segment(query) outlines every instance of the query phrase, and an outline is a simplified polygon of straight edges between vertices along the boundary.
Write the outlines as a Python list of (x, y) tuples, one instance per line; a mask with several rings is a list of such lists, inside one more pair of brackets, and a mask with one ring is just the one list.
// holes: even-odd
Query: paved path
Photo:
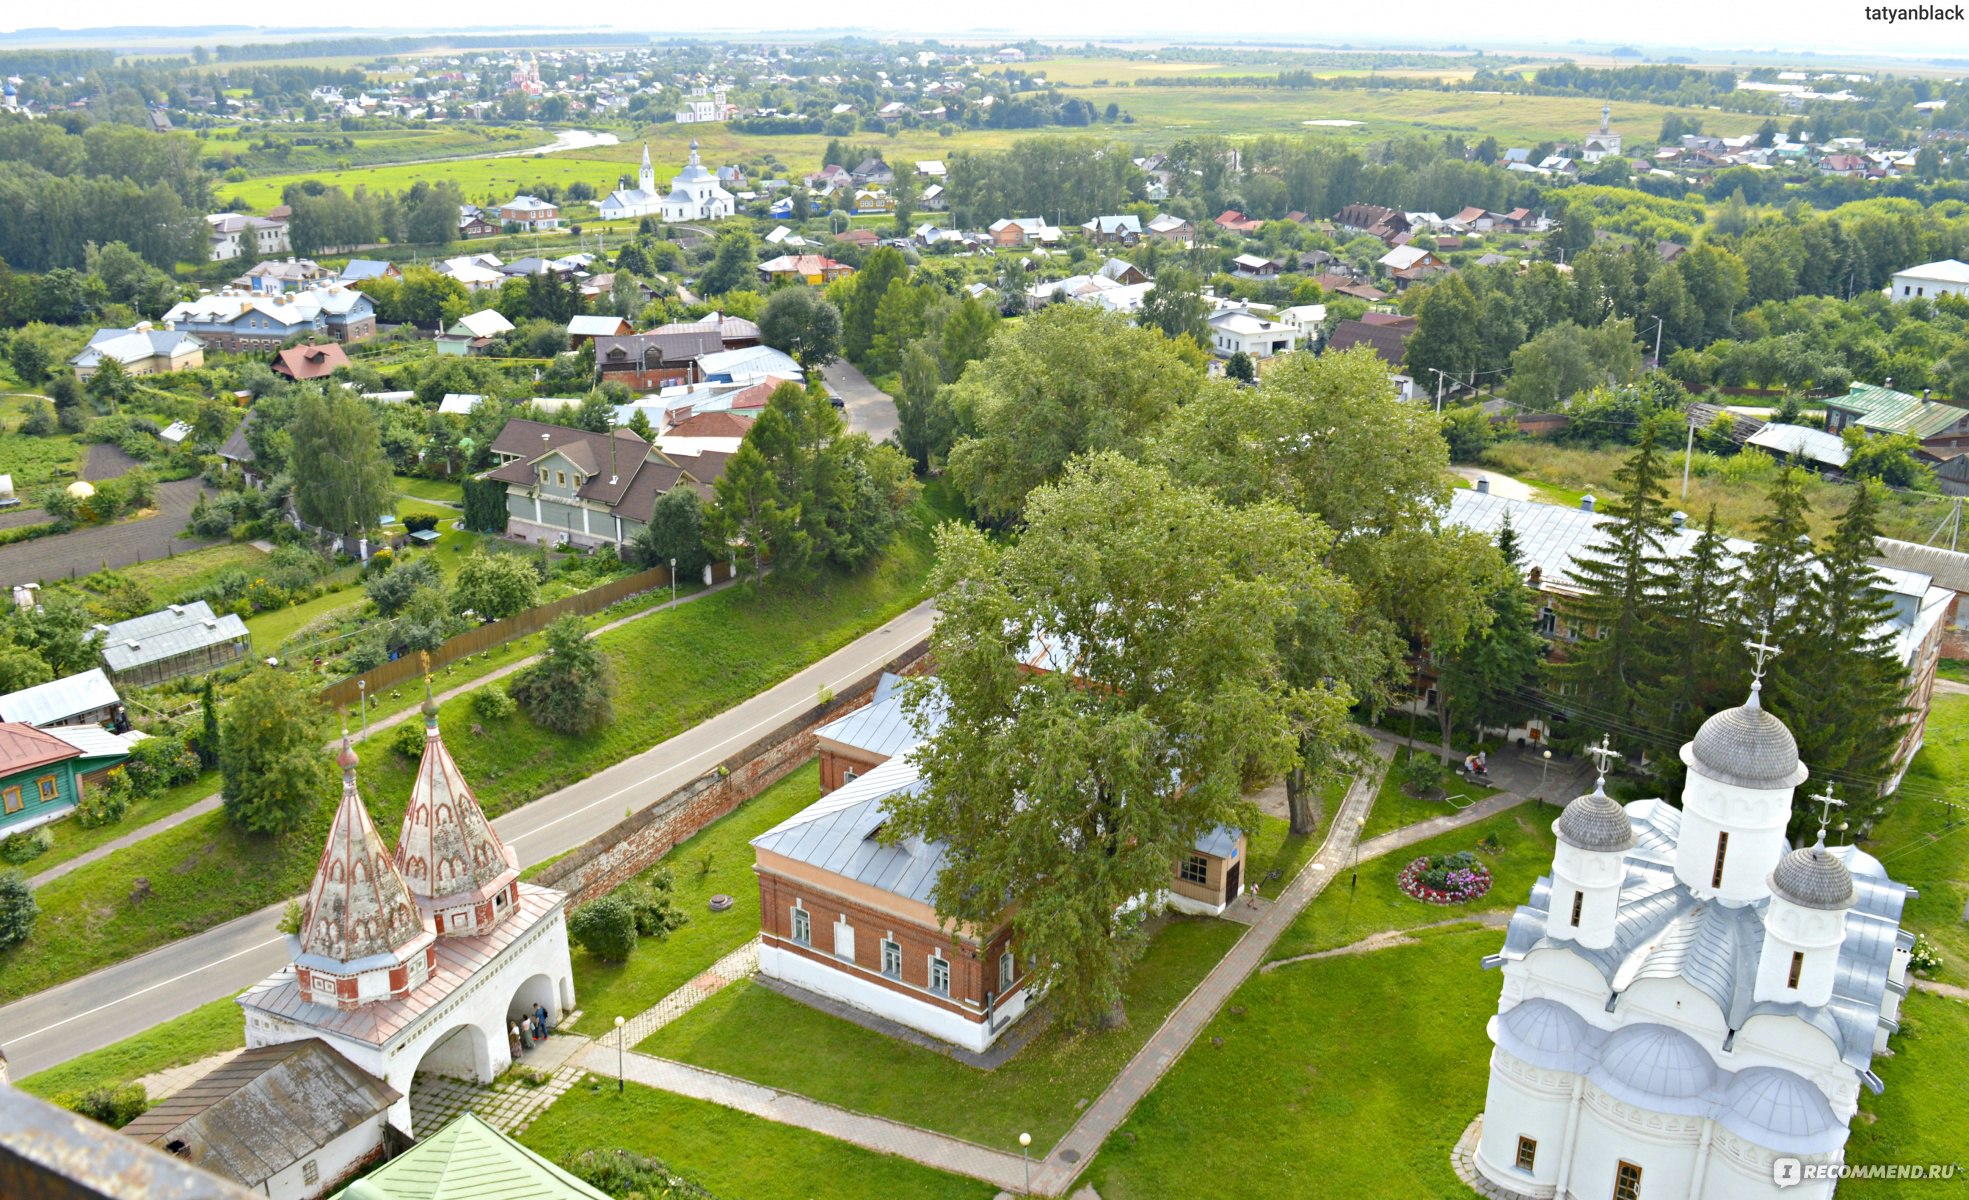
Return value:
[(83, 576), (106, 567), (115, 569), (215, 544), (219, 539), (181, 539), (177, 536), (189, 525), (191, 507), (204, 488), (197, 477), (157, 484), (157, 516), (109, 525), (82, 527), (68, 532), (0, 548), (0, 586)]
[[(1530, 797), (1514, 792), (1501, 792), (1456, 811), (1426, 819), (1373, 838), (1361, 844), (1359, 858), (1363, 861), (1391, 853), (1481, 820), (1526, 802)], [(1558, 809), (1551, 809), (1552, 815), (1556, 818)]]
[(1950, 998), (1958, 1001), (1969, 1002), (1969, 988), (1923, 979), (1914, 979), (1914, 986), (1921, 991)]
[(822, 376), (831, 391), (844, 401), (847, 424), (851, 432), (865, 433), (878, 444), (897, 432), (899, 422), (895, 402), (890, 395), (874, 385), (851, 363), (842, 358), (822, 368)]
[[(276, 928), (285, 910), (284, 901), (0, 1008), (5, 1051), (16, 1076), (33, 1073), (140, 1032), (252, 985), (287, 963), (286, 941)], [(494, 825), (525, 867), (549, 859), (603, 833), (622, 819), (625, 810), (646, 807), (808, 707), (822, 686), (838, 693), (928, 635), (936, 611), (926, 601), (782, 682), (644, 752), (495, 819)]]
[(96, 847), (30, 877), (29, 885), (37, 889), (83, 866), (100, 860), (117, 851), (218, 809), (221, 804), (221, 796), (215, 792), (175, 812), (136, 828)]
[(1934, 685), (1935, 692), (1945, 694), (1969, 695), (1969, 684), (1938, 676), (1935, 680)]
[(1365, 954), (1399, 946), (1415, 944), (1419, 940), (1410, 935), (1422, 930), (1474, 923), (1493, 928), (1505, 928), (1513, 914), (1509, 911), (1497, 910), (1412, 927), (1404, 930), (1380, 930), (1360, 941), (1344, 946), (1268, 961), (1259, 968), (1261, 973), (1269, 974), (1287, 965), (1335, 957)]
[(1473, 486), (1480, 477), (1487, 480), (1490, 494), (1509, 499), (1528, 501), (1535, 499), (1536, 488), (1520, 480), (1487, 467), (1456, 465), (1450, 468), (1452, 473), (1471, 482)]

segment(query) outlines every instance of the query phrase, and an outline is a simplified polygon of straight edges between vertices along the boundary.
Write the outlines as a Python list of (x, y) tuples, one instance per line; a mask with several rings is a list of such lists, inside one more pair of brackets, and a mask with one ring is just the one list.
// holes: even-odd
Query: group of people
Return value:
[(509, 1035), (511, 1055), (515, 1061), (539, 1043), (545, 1040), (549, 1032), (549, 1016), (543, 1005), (536, 1003), (531, 1014), (524, 1015), (510, 1026)]
[(1480, 750), (1473, 754), (1465, 757), (1463, 766), (1465, 773), (1472, 776), (1487, 776), (1487, 756), (1485, 751)]

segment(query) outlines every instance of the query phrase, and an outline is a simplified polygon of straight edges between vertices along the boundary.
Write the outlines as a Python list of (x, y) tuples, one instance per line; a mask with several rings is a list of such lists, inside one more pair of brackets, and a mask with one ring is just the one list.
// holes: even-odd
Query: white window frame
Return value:
[(900, 943), (892, 938), (886, 937), (881, 941), (881, 955), (880, 964), (882, 976), (900, 981), (902, 970), (902, 949)]
[(793, 904), (790, 933), (791, 940), (798, 945), (811, 946), (811, 916), (798, 901)]
[(1001, 955), (999, 961), (999, 987), (1001, 992), (1011, 990), (1016, 980), (1016, 961), (1013, 953), (1008, 947)]
[(859, 777), (858, 772), (851, 768), (844, 768), (842, 779), (842, 786), (852, 782)]
[[(929, 958), (927, 985), (929, 991), (933, 994), (948, 998), (950, 994), (950, 962), (936, 953)], [(939, 988), (939, 967), (942, 967), (942, 984)]]

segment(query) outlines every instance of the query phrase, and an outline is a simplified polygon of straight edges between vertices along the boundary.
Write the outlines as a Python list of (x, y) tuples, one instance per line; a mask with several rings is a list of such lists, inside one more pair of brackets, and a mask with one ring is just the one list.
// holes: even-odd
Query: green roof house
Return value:
[(31, 829), (66, 815), (79, 803), (85, 785), (93, 785), (127, 758), (133, 735), (115, 735), (92, 725), (41, 729), (23, 723), (0, 721), (0, 835)]
[(478, 1116), (468, 1112), (340, 1193), (335, 1200), (609, 1200), (608, 1196), (497, 1131)]
[(1854, 384), (1846, 396), (1826, 400), (1827, 430), (1836, 435), (1855, 427), (1865, 434), (1912, 435), (1933, 458), (1944, 460), (1969, 450), (1969, 408), (1870, 384)]

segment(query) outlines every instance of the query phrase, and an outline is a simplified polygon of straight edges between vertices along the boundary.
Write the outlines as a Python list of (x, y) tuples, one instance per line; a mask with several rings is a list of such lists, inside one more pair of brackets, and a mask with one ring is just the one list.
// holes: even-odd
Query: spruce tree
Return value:
[(1750, 634), (1767, 633), (1782, 646), (1798, 617), (1796, 601), (1802, 594), (1812, 554), (1809, 520), (1810, 506), (1803, 489), (1804, 474), (1788, 464), (1781, 468), (1768, 494), (1766, 509), (1756, 522), (1756, 548), (1745, 561), (1741, 601), (1742, 628)]
[(1770, 708), (1794, 733), (1802, 758), (1820, 778), (1861, 791), (1875, 790), (1889, 775), (1905, 718), (1905, 672), (1889, 623), (1894, 609), (1869, 558), (1877, 553), (1877, 499), (1872, 485), (1854, 485), (1851, 499), (1812, 570), (1805, 571), (1792, 607), (1810, 618), (1792, 623), (1782, 655), (1773, 662)]
[(1601, 538), (1574, 557), (1569, 575), (1582, 594), (1563, 605), (1565, 621), (1578, 635), (1565, 660), (1550, 669), (1555, 682), (1568, 686), (1575, 706), (1595, 720), (1628, 723), (1637, 715), (1641, 685), (1657, 677), (1662, 663), (1659, 606), (1675, 582), (1664, 546), (1671, 531), (1664, 481), (1666, 468), (1652, 426), (1644, 426), (1637, 449), (1614, 477), (1621, 495), (1604, 506), (1608, 519), (1600, 525)]
[(1491, 618), (1482, 632), (1471, 635), (1441, 666), (1438, 682), (1438, 709), (1444, 746), (1449, 745), (1453, 720), (1507, 725), (1533, 711), (1532, 694), (1538, 684), (1547, 646), (1536, 629), (1537, 611), (1525, 579), (1518, 537), (1507, 516), (1496, 538), (1506, 572), (1499, 586), (1484, 598)]
[(1664, 657), (1658, 677), (1640, 686), (1642, 722), (1656, 731), (1672, 735), (1677, 742), (1686, 740), (1710, 713), (1741, 701), (1742, 652), (1733, 603), (1739, 581), (1725, 540), (1718, 529), (1716, 507), (1712, 505), (1701, 532), (1689, 553), (1672, 562), (1672, 585), (1659, 606)]

